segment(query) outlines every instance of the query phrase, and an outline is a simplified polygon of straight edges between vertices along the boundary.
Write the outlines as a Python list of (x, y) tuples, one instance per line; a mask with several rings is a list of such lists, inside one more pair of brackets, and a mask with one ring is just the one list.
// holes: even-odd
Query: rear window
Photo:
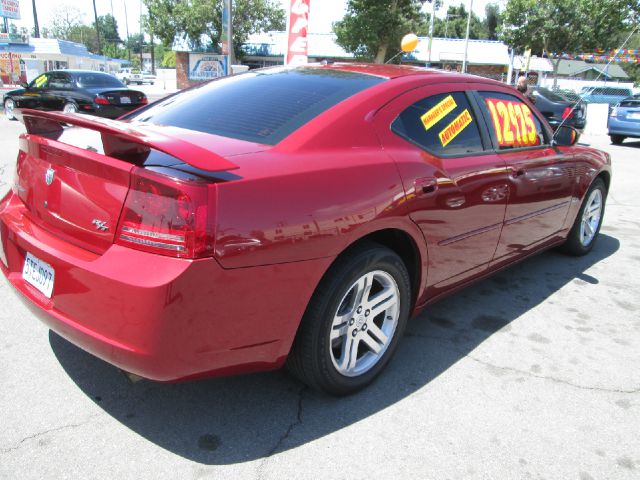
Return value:
[(544, 88), (538, 88), (537, 91), (540, 95), (548, 99), (549, 101), (554, 102), (566, 102), (567, 100), (561, 96), (548, 89)]
[(173, 126), (258, 143), (274, 145), (323, 112), (349, 97), (386, 79), (350, 72), (314, 68), (290, 69), (276, 68), (251, 72), (240, 75), (218, 79), (180, 93), (129, 115), (126, 119)]
[(84, 88), (104, 87), (123, 88), (124, 86), (121, 82), (111, 75), (98, 73), (87, 72), (85, 73), (76, 74), (76, 82), (79, 87)]
[(621, 101), (620, 106), (625, 107), (636, 107), (640, 106), (640, 95), (635, 95), (631, 97), (629, 97)]

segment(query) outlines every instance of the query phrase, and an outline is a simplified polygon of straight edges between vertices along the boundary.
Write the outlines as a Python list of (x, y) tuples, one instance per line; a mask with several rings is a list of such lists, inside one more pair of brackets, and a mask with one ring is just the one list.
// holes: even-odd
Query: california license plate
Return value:
[(121, 97), (120, 99), (120, 103), (123, 104), (131, 104), (131, 98), (129, 97)]
[(33, 286), (48, 298), (51, 298), (54, 284), (55, 272), (52, 266), (29, 253), (27, 253), (25, 258), (22, 275), (24, 280)]

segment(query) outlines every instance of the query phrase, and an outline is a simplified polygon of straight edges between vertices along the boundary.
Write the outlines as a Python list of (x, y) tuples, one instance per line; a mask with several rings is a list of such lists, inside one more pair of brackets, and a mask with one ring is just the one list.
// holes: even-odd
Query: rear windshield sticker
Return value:
[(420, 117), (426, 131), (428, 130), (436, 124), (457, 107), (457, 105), (453, 97), (450, 94)]
[(533, 118), (533, 114), (527, 105), (520, 102), (493, 98), (486, 98), (485, 101), (489, 109), (491, 116), (498, 143), (500, 147), (519, 147), (534, 146), (540, 143), (539, 133)]
[(448, 144), (459, 134), (472, 122), (472, 118), (468, 109), (465, 109), (462, 113), (455, 118), (452, 122), (439, 133), (439, 137), (442, 145), (444, 147)]

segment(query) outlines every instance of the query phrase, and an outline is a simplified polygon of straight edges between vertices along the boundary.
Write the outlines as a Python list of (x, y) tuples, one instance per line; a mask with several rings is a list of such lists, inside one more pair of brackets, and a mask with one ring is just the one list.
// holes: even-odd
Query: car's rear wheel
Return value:
[(592, 249), (601, 228), (605, 207), (607, 192), (606, 186), (604, 182), (601, 178), (597, 178), (592, 184), (587, 193), (584, 199), (573, 226), (563, 247), (564, 250), (571, 255), (580, 256), (587, 254)]
[(610, 135), (610, 137), (612, 144), (617, 145), (618, 145), (622, 144), (625, 138), (624, 136), (620, 135)]
[(4, 111), (5, 115), (8, 120), (16, 120), (15, 114), (14, 111), (15, 107), (15, 103), (13, 99), (9, 98), (5, 100), (4, 105)]
[(78, 107), (75, 103), (69, 102), (68, 102), (64, 104), (63, 108), (63, 112), (66, 113), (77, 113), (78, 111)]
[(336, 395), (343, 395), (353, 393), (369, 384), (383, 369), (393, 354), (406, 326), (410, 305), (410, 282), (407, 269), (399, 256), (387, 248), (372, 243), (361, 246), (336, 263), (321, 282), (306, 311), (287, 362), (288, 369), (303, 382), (319, 390)]

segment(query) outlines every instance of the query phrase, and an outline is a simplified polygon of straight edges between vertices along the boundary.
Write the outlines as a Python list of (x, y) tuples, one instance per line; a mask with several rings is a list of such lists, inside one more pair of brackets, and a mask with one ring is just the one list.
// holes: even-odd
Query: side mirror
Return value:
[(23, 88), (28, 88), (29, 84), (26, 82), (21, 82), (20, 85)]
[(580, 135), (578, 131), (574, 128), (566, 125), (562, 125), (555, 131), (552, 144), (555, 146), (571, 146), (575, 144), (578, 140)]

